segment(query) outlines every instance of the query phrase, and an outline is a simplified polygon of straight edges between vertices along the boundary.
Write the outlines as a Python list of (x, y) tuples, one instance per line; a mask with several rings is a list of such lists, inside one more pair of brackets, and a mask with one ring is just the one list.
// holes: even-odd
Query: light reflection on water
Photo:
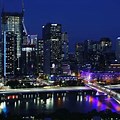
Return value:
[(108, 109), (112, 110), (114, 112), (120, 113), (120, 106), (116, 101), (109, 97), (105, 96), (91, 96), (89, 95), (83, 96), (79, 94), (61, 93), (63, 94), (52, 94), (51, 96), (47, 95), (46, 94), (47, 98), (41, 98), (40, 96), (36, 96), (36, 98), (31, 95), (32, 96), (30, 99), (30, 95), (27, 96), (23, 95), (28, 99), (16, 100), (18, 99), (4, 101), (0, 103), (0, 113), (2, 113), (2, 112), (7, 114), (7, 113), (12, 111), (12, 114), (31, 114), (34, 109), (34, 113), (47, 112), (52, 112), (56, 110), (57, 109), (61, 108), (65, 108), (72, 112), (79, 112), (84, 113), (94, 110), (92, 109), (96, 109), (98, 112), (103, 110)]

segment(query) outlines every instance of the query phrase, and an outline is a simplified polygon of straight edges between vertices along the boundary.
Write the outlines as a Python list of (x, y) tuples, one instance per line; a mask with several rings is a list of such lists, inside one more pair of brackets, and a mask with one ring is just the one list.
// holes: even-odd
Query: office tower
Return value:
[(99, 65), (99, 59), (101, 54), (100, 51), (100, 45), (99, 41), (93, 41), (92, 44), (92, 49), (90, 55), (90, 62), (92, 70), (97, 70)]
[(70, 66), (69, 64), (62, 64), (63, 76), (65, 76), (63, 75), (67, 76), (71, 75), (71, 71)]
[(33, 45), (37, 46), (37, 35), (29, 35), (30, 40), (30, 44)]
[(78, 67), (76, 63), (77, 63), (75, 53), (69, 53), (68, 57), (69, 61), (68, 62), (70, 66), (71, 73), (77, 73), (78, 71)]
[(83, 65), (84, 63), (84, 47), (83, 43), (76, 43), (75, 48), (75, 53), (78, 66), (79, 65)]
[(49, 23), (44, 26), (43, 27), (43, 33), (44, 49), (44, 73), (50, 75), (57, 75), (61, 74), (61, 64), (62, 56), (61, 58), (62, 54), (62, 48), (61, 33), (61, 24), (55, 24)]
[[(17, 62), (16, 67), (17, 67), (16, 74), (19, 75), (20, 75), (21, 71), (21, 62), (20, 64), (21, 59), (20, 61), (21, 55), (21, 49), (22, 51), (21, 45), (23, 40), (22, 36), (23, 32), (23, 13), (16, 13), (2, 12), (1, 18), (2, 22), (2, 26), (1, 24), (2, 30), (2, 41), (3, 45), (5, 41), (5, 37), (7, 34), (5, 33), (10, 32), (11, 32), (11, 35), (16, 35), (16, 49), (17, 51), (16, 58), (15, 58)], [(4, 51), (6, 49), (5, 47), (7, 46), (3, 46)], [(6, 61), (5, 62), (3, 58), (4, 64)]]
[(85, 47), (84, 54), (84, 59), (85, 63), (90, 63), (90, 57), (91, 59), (90, 55), (92, 52), (92, 45), (93, 41), (91, 40), (85, 40), (84, 43), (84, 49)]
[[(108, 65), (112, 62), (111, 61), (115, 60), (115, 52), (112, 51), (112, 43), (110, 39), (108, 38), (101, 38), (100, 41), (101, 52), (103, 56), (101, 60), (104, 62), (104, 68), (106, 68), (108, 66), (110, 66)], [(103, 60), (104, 58), (104, 61)]]
[[(0, 42), (0, 75), (2, 78), (2, 42)], [(1, 40), (0, 39), (0, 41), (1, 41)]]
[(112, 43), (110, 39), (108, 38), (101, 38), (100, 40), (100, 44), (101, 50), (102, 52), (106, 52), (111, 51)]
[(92, 48), (93, 40), (86, 40), (84, 41), (85, 51), (87, 51), (88, 52), (92, 50)]
[(37, 45), (38, 45), (37, 50), (37, 66), (38, 64), (37, 69), (37, 73), (39, 74), (43, 74), (43, 70), (44, 58), (44, 53), (43, 49), (44, 51), (43, 46), (43, 40), (41, 39), (39, 39)]
[(61, 37), (62, 45), (62, 60), (64, 61), (68, 60), (68, 57), (69, 47), (68, 43), (69, 44), (67, 32), (63, 32), (65, 33), (62, 33)]
[(3, 50), (2, 59), (3, 63), (2, 65), (3, 71), (2, 69), (3, 73), (2, 71), (4, 77), (12, 77), (16, 76), (16, 72), (17, 68), (16, 64), (17, 62), (17, 35), (13, 33), (15, 32), (9, 31), (4, 31), (4, 35), (2, 36), (4, 36), (3, 47), (4, 45)]
[(116, 41), (116, 48), (115, 52), (117, 61), (120, 62), (120, 37), (118, 37)]
[(100, 50), (100, 42), (98, 41), (93, 41), (92, 46), (92, 51), (95, 52), (99, 52)]
[(22, 48), (22, 75), (28, 76), (32, 76), (36, 75), (37, 69), (37, 65), (36, 52), (35, 45), (23, 45)]

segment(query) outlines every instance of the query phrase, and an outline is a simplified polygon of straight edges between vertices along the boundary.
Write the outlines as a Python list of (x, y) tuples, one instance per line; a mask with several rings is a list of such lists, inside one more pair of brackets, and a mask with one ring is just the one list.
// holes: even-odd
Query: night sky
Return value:
[[(77, 42), (82, 41), (87, 39), (98, 40), (102, 37), (108, 37), (113, 41), (115, 41), (118, 36), (120, 36), (120, 0), (24, 0), (25, 6), (25, 23), (27, 30), (29, 34), (38, 34), (39, 38), (41, 38), (42, 25), (44, 25), (49, 22), (62, 24), (63, 28), (63, 31), (68, 32), (70, 44), (71, 46)], [(4, 7), (6, 11), (20, 11), (21, 9), (21, 0), (1, 0), (0, 4), (1, 3), (4, 2)], [(2, 3), (0, 7), (3, 6)]]

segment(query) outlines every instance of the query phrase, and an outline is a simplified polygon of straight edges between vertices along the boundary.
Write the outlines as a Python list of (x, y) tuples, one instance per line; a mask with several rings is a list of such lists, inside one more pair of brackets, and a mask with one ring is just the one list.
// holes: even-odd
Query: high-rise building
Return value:
[(3, 50), (2, 57), (2, 62), (3, 60), (2, 64), (3, 68), (2, 66), (3, 70), (2, 68), (2, 73), (4, 77), (12, 77), (16, 76), (16, 72), (17, 66), (16, 67), (17, 59), (17, 35), (13, 33), (15, 32), (8, 31), (9, 32), (4, 32), (4, 36), (3, 34), (4, 38), (3, 45), (4, 46), (2, 52)]
[(36, 75), (37, 69), (37, 61), (35, 45), (23, 45), (22, 48), (22, 75), (30, 76), (33, 75), (31, 76)]
[(0, 76), (2, 76), (2, 42), (0, 42)]
[(85, 51), (88, 52), (92, 50), (92, 48), (93, 40), (85, 40), (84, 43)]
[(75, 49), (75, 53), (77, 62), (77, 64), (82, 65), (84, 64), (84, 47), (83, 43), (76, 43)]
[[(16, 58), (14, 59), (17, 59), (17, 63), (16, 65), (17, 69), (16, 74), (20, 75), (21, 71), (21, 62), (20, 64), (22, 46), (23, 38), (22, 39), (23, 29), (23, 13), (16, 13), (2, 12), (2, 17), (1, 15), (2, 19), (1, 18), (2, 22), (2, 26), (1, 24), (2, 30), (2, 42), (4, 45), (5, 40), (5, 36), (8, 35), (5, 33), (10, 32), (11, 32), (11, 36), (12, 34), (11, 38), (13, 35), (16, 35), (16, 48), (17, 52), (16, 53)], [(5, 47), (7, 47), (3, 45), (3, 48), (5, 51)], [(6, 61), (5, 62), (3, 58), (4, 64)]]
[(39, 74), (43, 74), (43, 70), (44, 58), (44, 53), (43, 44), (43, 40), (42, 39), (38, 40), (37, 46), (38, 44), (37, 51), (37, 66), (38, 64), (37, 69), (37, 73)]
[(30, 44), (37, 46), (37, 35), (30, 35)]
[(69, 44), (67, 32), (63, 32), (65, 33), (62, 33), (61, 37), (62, 45), (62, 57), (63, 61), (66, 61), (68, 59), (69, 45), (67, 44)]
[(101, 38), (100, 41), (100, 45), (102, 53), (103, 52), (107, 52), (111, 50), (112, 44), (111, 40), (108, 38)]
[(78, 71), (78, 67), (76, 63), (77, 63), (75, 54), (73, 53), (69, 53), (68, 57), (69, 55), (69, 62), (68, 62), (70, 66), (71, 73), (77, 73)]
[(61, 24), (55, 24), (49, 23), (44, 26), (43, 27), (43, 33), (44, 49), (44, 73), (50, 75), (57, 75), (61, 74), (61, 66), (62, 56), (61, 58), (62, 54), (62, 47), (61, 32)]
[(116, 48), (115, 52), (117, 61), (120, 62), (120, 37), (118, 37), (116, 41)]
[(99, 41), (93, 41), (92, 46), (92, 51), (95, 52), (99, 52), (100, 50), (100, 45)]
[(91, 59), (90, 55), (92, 51), (92, 48), (93, 40), (85, 40), (84, 43), (84, 49), (85, 47), (84, 54), (84, 59), (85, 63), (90, 63), (90, 57)]

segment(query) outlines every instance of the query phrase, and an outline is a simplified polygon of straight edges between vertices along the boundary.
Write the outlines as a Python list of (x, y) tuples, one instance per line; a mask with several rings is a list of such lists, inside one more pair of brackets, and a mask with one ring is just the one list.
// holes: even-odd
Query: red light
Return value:
[(13, 94), (12, 98), (14, 99), (15, 97)]
[(7, 99), (10, 99), (10, 96), (8, 96)]

